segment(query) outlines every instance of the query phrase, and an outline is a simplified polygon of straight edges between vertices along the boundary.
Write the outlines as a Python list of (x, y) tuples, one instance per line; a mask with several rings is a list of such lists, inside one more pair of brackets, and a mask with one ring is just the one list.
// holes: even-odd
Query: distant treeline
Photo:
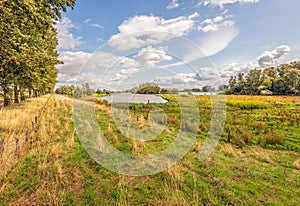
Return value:
[(227, 95), (228, 94), (256, 95), (300, 95), (300, 61), (295, 61), (288, 64), (283, 64), (279, 66), (267, 68), (262, 70), (256, 69), (250, 70), (249, 74), (240, 73), (236, 76), (230, 78), (229, 82), (229, 86), (226, 90)]
[[(109, 95), (113, 93), (114, 92), (107, 89), (97, 89), (96, 91), (91, 88), (88, 83), (85, 83), (80, 86), (70, 85), (62, 85), (55, 90), (55, 93), (65, 95), (71, 97), (77, 97), (77, 98), (86, 96), (90, 96), (94, 94), (95, 93), (101, 95)], [(124, 91), (125, 92), (130, 92), (136, 94), (176, 94), (178, 93), (178, 89), (174, 88), (161, 88), (155, 84), (153, 83), (147, 82), (142, 84), (137, 87), (135, 87), (130, 90)]]
[(149, 82), (147, 82), (142, 84), (137, 87), (132, 88), (129, 92), (139, 94), (176, 94), (178, 93), (178, 89), (174, 88), (161, 88), (157, 85), (153, 83)]
[(43, 94), (52, 92), (57, 81), (57, 72), (55, 65), (62, 63), (58, 59), (58, 53), (56, 49), (58, 42), (56, 37), (57, 33), (54, 22), (61, 18), (61, 11), (65, 12), (68, 7), (73, 8), (75, 4), (75, 0), (37, 0), (33, 1), (23, 0), (6, 0), (0, 2), (0, 55), (0, 89), (3, 93), (4, 99), (4, 105), (8, 106), (13, 95), (15, 103), (25, 99), (25, 93), (36, 96)]
[[(85, 83), (81, 85), (81, 87), (73, 85), (62, 85), (55, 90), (55, 93), (58, 94), (65, 95), (70, 97), (74, 97), (78, 98), (86, 96), (90, 96), (94, 94), (95, 92), (89, 85), (88, 83)], [(103, 94), (103, 91), (101, 90), (97, 90), (96, 93), (101, 94)], [(108, 93), (109, 91), (104, 90), (104, 92), (106, 92)]]

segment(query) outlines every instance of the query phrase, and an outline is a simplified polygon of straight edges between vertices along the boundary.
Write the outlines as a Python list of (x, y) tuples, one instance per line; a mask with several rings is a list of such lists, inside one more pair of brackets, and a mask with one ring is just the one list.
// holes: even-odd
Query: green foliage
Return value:
[(263, 70), (253, 69), (246, 75), (244, 73), (240, 73), (235, 77), (231, 77), (229, 81), (229, 87), (226, 91), (227, 94), (233, 94), (256, 95), (300, 95), (300, 61), (296, 61), (288, 64), (283, 64), (277, 67), (267, 68)]
[(19, 102), (18, 98), (25, 99), (24, 93), (28, 92), (30, 97), (32, 93), (36, 96), (48, 93), (52, 93), (55, 85), (58, 72), (54, 65), (61, 63), (58, 59), (58, 53), (56, 48), (58, 44), (53, 18), (58, 19), (61, 15), (60, 11), (66, 11), (67, 6), (73, 8), (75, 4), (75, 0), (60, 0), (52, 1), (48, 0), (42, 1), (12, 0), (0, 1), (0, 57), (0, 86), (4, 93), (4, 105), (7, 106), (10, 104), (10, 96), (9, 89), (13, 87), (15, 103)]
[(202, 88), (202, 92), (215, 92), (215, 88), (214, 88), (210, 86), (203, 86)]
[(193, 87), (192, 92), (200, 92), (203, 91), (199, 88), (194, 88)]
[(69, 85), (71, 86), (65, 85), (63, 85), (61, 86), (55, 90), (55, 93), (58, 94), (66, 95), (67, 96), (72, 97), (74, 93), (76, 86), (74, 85)]
[(148, 82), (141, 84), (138, 88), (134, 88), (130, 91), (133, 93), (144, 94), (159, 94), (161, 89), (156, 85), (153, 83)]
[(178, 89), (174, 88), (161, 88), (155, 84), (150, 82), (147, 82), (142, 84), (137, 87), (132, 88), (130, 91), (131, 93), (144, 94), (178, 94)]
[(103, 90), (99, 89), (96, 91), (96, 94), (106, 95), (110, 95), (112, 92), (108, 90), (104, 89)]
[(178, 89), (174, 88), (162, 88), (160, 92), (162, 94), (178, 94)]

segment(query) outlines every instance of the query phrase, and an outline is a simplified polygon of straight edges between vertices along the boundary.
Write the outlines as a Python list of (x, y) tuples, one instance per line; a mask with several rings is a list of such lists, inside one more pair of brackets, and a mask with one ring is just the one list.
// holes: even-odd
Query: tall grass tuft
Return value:
[(285, 142), (285, 138), (280, 135), (274, 134), (269, 135), (271, 134), (265, 136), (265, 143), (268, 144), (273, 144), (271, 145), (278, 144), (283, 145)]

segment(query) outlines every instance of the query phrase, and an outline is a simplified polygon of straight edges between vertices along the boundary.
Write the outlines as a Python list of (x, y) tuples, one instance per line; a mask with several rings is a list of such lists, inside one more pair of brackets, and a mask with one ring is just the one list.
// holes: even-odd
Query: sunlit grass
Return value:
[[(300, 205), (299, 199), (294, 198), (300, 196), (299, 152), (295, 151), (299, 143), (299, 125), (296, 120), (299, 116), (299, 106), (295, 105), (292, 98), (266, 97), (228, 96), (228, 100), (239, 101), (261, 101), (271, 105), (266, 108), (258, 109), (244, 109), (228, 106), (225, 130), (217, 148), (205, 162), (199, 162), (198, 155), (201, 150), (209, 128), (211, 115), (209, 97), (198, 97), (200, 117), (199, 128), (196, 141), (187, 155), (175, 165), (167, 170), (151, 176), (135, 177), (124, 176), (107, 170), (90, 158), (82, 146), (76, 134), (72, 119), (72, 100), (61, 96), (53, 96), (42, 116), (33, 138), (38, 140), (23, 153), (14, 166), (7, 169), (6, 176), (0, 180), (0, 204), (7, 205), (33, 204), (66, 205), (266, 205)], [(167, 104), (158, 105), (167, 112), (167, 126), (161, 135), (149, 142), (141, 142), (125, 136), (121, 133), (114, 123), (110, 106), (104, 103), (95, 105), (98, 124), (108, 140), (112, 144), (121, 151), (138, 156), (155, 153), (169, 145), (175, 137), (178, 131), (179, 115), (178, 107), (172, 101)], [(141, 128), (148, 128), (147, 115), (154, 105), (140, 105), (131, 107), (131, 119), (135, 125)], [(284, 143), (260, 144), (260, 141), (270, 135), (279, 136), (285, 139)], [(279, 101), (286, 104), (279, 106), (274, 105)], [(228, 130), (232, 137), (228, 142)]]

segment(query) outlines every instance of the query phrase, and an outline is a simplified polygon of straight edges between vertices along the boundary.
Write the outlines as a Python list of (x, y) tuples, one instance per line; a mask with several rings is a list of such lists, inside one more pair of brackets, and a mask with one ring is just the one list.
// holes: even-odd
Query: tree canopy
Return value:
[(257, 69), (250, 70), (249, 74), (240, 73), (236, 76), (230, 78), (229, 83), (229, 87), (226, 93), (233, 94), (258, 95), (300, 95), (300, 61), (295, 61), (288, 64), (283, 64), (276, 67), (272, 67), (261, 70)]
[(176, 94), (178, 93), (178, 89), (174, 88), (161, 88), (155, 84), (150, 82), (147, 82), (142, 84), (137, 87), (132, 88), (130, 91), (131, 93), (144, 94)]
[(10, 97), (13, 89), (15, 103), (19, 102), (19, 97), (24, 101), (24, 92), (27, 91), (30, 97), (32, 92), (36, 96), (43, 94), (52, 92), (56, 83), (57, 74), (58, 72), (54, 66), (62, 62), (58, 60), (58, 53), (56, 48), (58, 44), (56, 36), (57, 32), (54, 25), (56, 20), (61, 17), (61, 11), (66, 11), (67, 7), (74, 8), (75, 0), (1, 0), (0, 3), (0, 55), (0, 87), (4, 94), (4, 105), (7, 106), (10, 102)]

